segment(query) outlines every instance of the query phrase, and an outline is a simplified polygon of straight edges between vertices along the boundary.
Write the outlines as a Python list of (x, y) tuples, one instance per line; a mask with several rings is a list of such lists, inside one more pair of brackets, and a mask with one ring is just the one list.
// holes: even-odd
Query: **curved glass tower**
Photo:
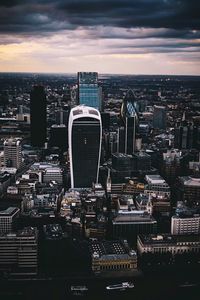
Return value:
[(136, 98), (133, 91), (130, 88), (123, 100), (121, 107), (120, 115), (124, 125), (123, 127), (119, 128), (119, 132), (118, 137), (119, 141), (118, 143), (119, 147), (119, 152), (124, 152), (122, 153), (130, 154), (134, 153), (135, 147), (135, 143), (136, 129), (138, 121), (138, 117), (137, 112), (135, 107), (136, 103)]
[(80, 105), (72, 109), (70, 113), (69, 119), (68, 134), (70, 167), (71, 179), (71, 188), (84, 188), (91, 187), (93, 183), (97, 183), (98, 181), (100, 160), (101, 149), (102, 135), (102, 130), (101, 117), (99, 111), (91, 107), (84, 106)]
[(138, 118), (136, 108), (136, 98), (134, 93), (133, 90), (129, 89), (123, 100), (120, 113), (121, 117), (125, 124), (126, 120), (126, 118), (134, 117)]

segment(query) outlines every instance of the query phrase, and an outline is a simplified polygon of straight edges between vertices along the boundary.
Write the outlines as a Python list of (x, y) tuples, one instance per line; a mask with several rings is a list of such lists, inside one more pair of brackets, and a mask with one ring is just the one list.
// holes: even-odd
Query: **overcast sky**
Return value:
[(167, 74), (200, 75), (200, 0), (194, 0), (26, 0), (0, 0), (0, 72), (55, 72), (74, 73), (80, 71), (96, 71), (100, 73), (137, 74)]

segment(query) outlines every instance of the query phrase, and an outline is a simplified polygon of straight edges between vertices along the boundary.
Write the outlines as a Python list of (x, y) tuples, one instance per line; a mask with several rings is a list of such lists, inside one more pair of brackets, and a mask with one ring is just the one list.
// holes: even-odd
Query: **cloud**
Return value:
[(38, 32), (56, 32), (64, 29), (66, 30), (83, 26), (105, 26), (125, 28), (134, 28), (138, 27), (151, 28), (164, 28), (184, 30), (200, 30), (200, 5), (199, 1), (193, 0), (68, 0), (64, 1), (54, 0), (33, 0), (27, 1), (23, 0), (7, 1), (0, 1), (0, 32), (5, 33), (25, 33), (38, 34)]
[[(8, 43), (13, 41), (20, 42), (20, 38), (32, 38), (35, 36), (50, 36), (65, 31), (66, 35), (73, 34), (77, 37), (77, 32), (80, 39), (106, 40), (107, 39), (117, 40), (121, 39), (122, 41), (129, 40), (153, 38), (160, 39), (184, 39), (189, 41), (200, 40), (200, 5), (199, 1), (193, 0), (65, 0), (16, 0), (8, 1), (4, 0), (0, 2), (0, 33), (2, 37), (1, 44)], [(181, 48), (178, 43), (177, 48)], [(183, 49), (185, 47), (182, 42)], [(172, 46), (176, 49), (176, 45)], [(129, 46), (134, 48), (134, 45)]]
[(22, 55), (27, 61), (33, 59), (36, 66), (36, 61), (48, 61), (49, 64), (56, 59), (59, 61), (65, 61), (69, 58), (71, 61), (85, 58), (90, 56), (93, 62), (95, 55), (97, 59), (101, 56), (105, 59), (106, 55), (115, 62), (122, 58), (127, 60), (132, 58), (136, 63), (136, 57), (142, 57), (144, 59), (152, 55), (162, 57), (166, 60), (168, 54), (169, 60), (176, 61), (175, 56), (179, 57), (183, 60), (185, 56), (187, 62), (198, 61), (200, 50), (200, 2), (196, 0), (9, 0), (0, 0), (0, 56), (7, 62)]

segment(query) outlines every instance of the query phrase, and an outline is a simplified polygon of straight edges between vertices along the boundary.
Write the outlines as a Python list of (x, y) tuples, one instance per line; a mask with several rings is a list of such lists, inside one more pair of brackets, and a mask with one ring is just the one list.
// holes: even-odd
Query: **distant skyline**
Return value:
[(195, 0), (60, 0), (0, 0), (0, 72), (34, 72), (57, 73), (75, 73), (79, 71), (96, 71), (100, 73), (121, 74), (139, 74), (200, 75), (200, 2)]

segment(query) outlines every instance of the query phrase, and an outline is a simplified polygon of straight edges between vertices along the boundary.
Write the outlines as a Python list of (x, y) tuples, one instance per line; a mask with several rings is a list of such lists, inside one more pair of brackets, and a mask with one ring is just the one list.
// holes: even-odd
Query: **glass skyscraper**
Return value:
[(154, 105), (153, 122), (153, 127), (156, 128), (165, 130), (166, 128), (166, 108), (163, 106)]
[(101, 109), (101, 90), (99, 86), (98, 85), (98, 73), (96, 72), (78, 72), (78, 93), (79, 103), (80, 105), (84, 105), (95, 108), (99, 110)]
[(138, 121), (138, 117), (137, 112), (135, 107), (136, 99), (134, 94), (132, 90), (130, 88), (127, 93), (123, 100), (121, 108), (120, 114), (123, 124), (123, 126), (119, 128), (118, 137), (118, 152), (127, 153), (125, 154), (130, 154), (134, 153), (135, 147), (136, 132)]
[(83, 106), (79, 105), (81, 106), (77, 106), (71, 110), (69, 118), (68, 134), (69, 148), (70, 169), (71, 181), (71, 188), (83, 188), (92, 187), (92, 183), (97, 183), (98, 181), (100, 158), (101, 150), (102, 134), (102, 130), (101, 117), (99, 111), (91, 107)]

